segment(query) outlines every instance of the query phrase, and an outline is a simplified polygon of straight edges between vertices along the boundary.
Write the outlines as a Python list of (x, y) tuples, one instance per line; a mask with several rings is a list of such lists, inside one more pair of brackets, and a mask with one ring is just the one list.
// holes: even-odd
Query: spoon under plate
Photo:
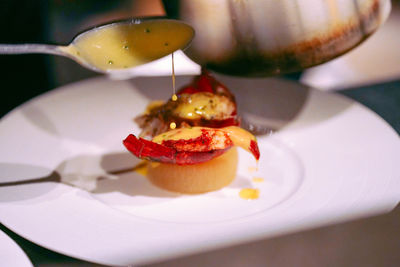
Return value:
[(165, 19), (131, 19), (129, 20), (115, 22), (93, 28), (76, 36), (70, 44), (66, 46), (43, 44), (0, 44), (0, 54), (23, 54), (38, 53), (58, 55), (67, 57), (77, 62), (83, 66), (93, 71), (110, 74), (117, 72), (122, 72), (130, 68), (158, 59), (174, 52), (179, 49), (184, 49), (190, 42), (194, 36), (194, 31), (192, 27), (187, 24), (177, 20)]

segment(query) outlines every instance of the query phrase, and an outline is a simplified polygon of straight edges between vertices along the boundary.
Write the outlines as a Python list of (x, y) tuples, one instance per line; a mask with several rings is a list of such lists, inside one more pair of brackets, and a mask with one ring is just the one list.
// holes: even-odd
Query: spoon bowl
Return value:
[(122, 21), (114, 22), (92, 28), (77, 35), (70, 44), (66, 46), (42, 44), (0, 44), (0, 54), (23, 54), (38, 53), (58, 55), (70, 58), (85, 67), (93, 71), (110, 75), (121, 72), (126, 72), (131, 68), (156, 60), (172, 53), (177, 50), (186, 48), (190, 43), (194, 36), (194, 31), (192, 27), (185, 23), (177, 20), (169, 19), (132, 19)]

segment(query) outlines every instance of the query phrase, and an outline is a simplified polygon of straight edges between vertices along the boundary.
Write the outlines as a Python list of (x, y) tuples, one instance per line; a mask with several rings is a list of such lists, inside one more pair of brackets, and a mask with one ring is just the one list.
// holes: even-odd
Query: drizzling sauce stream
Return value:
[(173, 92), (172, 97), (172, 101), (176, 101), (177, 100), (176, 89), (175, 76), (174, 59), (174, 53), (172, 53), (172, 80)]
[[(172, 83), (173, 91), (172, 98), (171, 96), (172, 101), (177, 101), (178, 98), (176, 94), (175, 76), (174, 63), (174, 53), (172, 53)], [(171, 122), (170, 125), (170, 129), (174, 129), (176, 128), (176, 124), (175, 122)]]

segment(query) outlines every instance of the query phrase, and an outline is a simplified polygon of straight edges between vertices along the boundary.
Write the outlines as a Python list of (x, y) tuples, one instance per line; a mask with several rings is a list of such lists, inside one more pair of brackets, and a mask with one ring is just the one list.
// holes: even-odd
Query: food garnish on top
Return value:
[[(251, 153), (258, 160), (260, 155), (256, 139), (252, 134), (239, 127), (240, 121), (237, 112), (237, 106), (234, 95), (222, 84), (203, 69), (201, 75), (194, 78), (193, 82), (177, 91), (177, 99), (171, 99), (164, 103), (160, 102), (154, 102), (149, 105), (146, 112), (134, 119), (142, 129), (140, 137), (130, 134), (123, 142), (127, 149), (138, 158), (159, 162), (181, 165), (190, 165), (205, 162), (221, 155), (233, 146), (239, 146)], [(175, 129), (169, 129), (172, 123)], [(146, 137), (153, 140), (147, 140)]]

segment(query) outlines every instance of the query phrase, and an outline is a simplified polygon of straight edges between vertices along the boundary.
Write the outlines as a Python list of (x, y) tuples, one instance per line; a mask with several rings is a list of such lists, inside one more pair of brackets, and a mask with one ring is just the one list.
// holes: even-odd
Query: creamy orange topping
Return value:
[(235, 145), (241, 147), (247, 151), (251, 153), (253, 152), (251, 151), (250, 150), (250, 145), (251, 141), (255, 141), (257, 140), (255, 136), (242, 128), (235, 126), (228, 126), (230, 127), (225, 127), (220, 129), (228, 133), (229, 136)]
[(219, 131), (227, 134), (232, 141), (234, 145), (242, 148), (251, 153), (250, 149), (250, 142), (256, 140), (255, 136), (243, 129), (239, 127), (235, 126), (228, 126), (230, 127), (219, 128), (217, 129), (204, 127), (200, 127), (182, 128), (170, 130), (162, 134), (155, 136), (152, 141), (160, 144), (164, 141), (171, 140), (186, 140), (198, 138), (202, 135), (202, 130)]
[(202, 131), (201, 130), (205, 128), (203, 127), (193, 127), (189, 128), (182, 128), (170, 130), (154, 137), (152, 141), (160, 144), (164, 141), (169, 140), (179, 140), (183, 139), (184, 140), (193, 139), (201, 136), (202, 135)]

